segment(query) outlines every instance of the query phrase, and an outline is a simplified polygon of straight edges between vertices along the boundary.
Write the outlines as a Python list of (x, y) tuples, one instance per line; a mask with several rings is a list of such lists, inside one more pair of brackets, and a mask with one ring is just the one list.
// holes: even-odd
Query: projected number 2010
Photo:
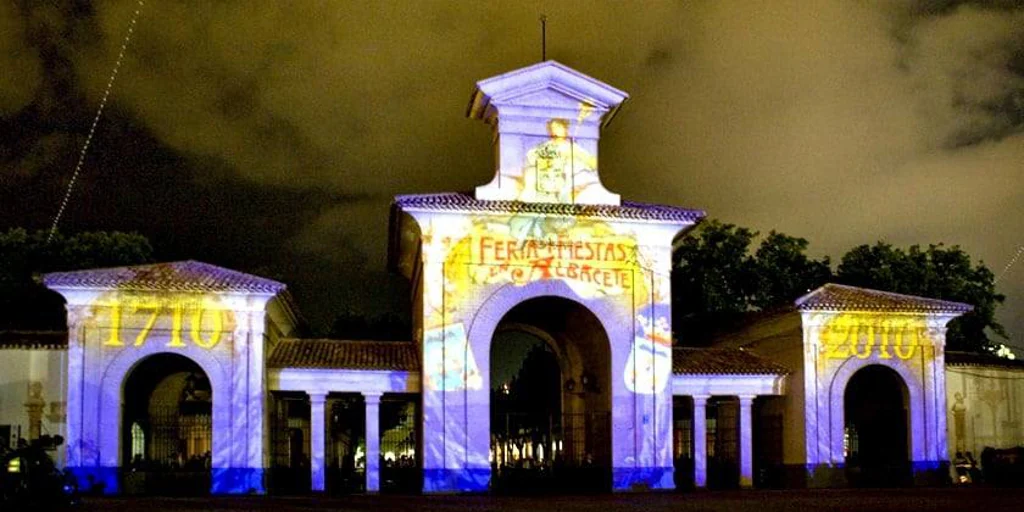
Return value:
[(111, 306), (109, 336), (104, 342), (104, 346), (115, 347), (123, 347), (127, 345), (122, 332), (122, 321), (125, 316), (139, 319), (141, 324), (134, 339), (130, 340), (131, 346), (140, 347), (146, 343), (160, 319), (170, 316), (169, 337), (166, 347), (187, 347), (183, 335), (183, 331), (187, 325), (189, 342), (200, 348), (211, 349), (220, 342), (224, 327), (224, 311), (205, 309), (194, 305), (177, 302), (171, 303), (153, 301), (135, 303), (130, 305), (116, 304)]

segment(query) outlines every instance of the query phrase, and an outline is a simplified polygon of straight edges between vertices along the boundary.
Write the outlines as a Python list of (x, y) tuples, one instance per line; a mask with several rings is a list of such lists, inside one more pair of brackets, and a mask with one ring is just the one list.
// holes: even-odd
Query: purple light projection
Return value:
[[(597, 143), (600, 131), (626, 97), (624, 93), (551, 61), (479, 82), (469, 113), (496, 127), (499, 163), (492, 182), (477, 189), (468, 206), (428, 204), (430, 196), (401, 196), (395, 201), (400, 215), (408, 215), (401, 240), (417, 240), (404, 250), (418, 252), (414, 262), (407, 254), (396, 259), (419, 270), (421, 295), (418, 324), (422, 327), (423, 385), (424, 492), (486, 491), (490, 480), (490, 349), (496, 326), (510, 309), (531, 298), (551, 296), (567, 299), (594, 313), (609, 342), (609, 382), (601, 382), (609, 399), (612, 427), (610, 459), (613, 489), (672, 488), (671, 425), (670, 243), (674, 236), (703, 216), (694, 211), (684, 218), (654, 220), (622, 213), (619, 196), (604, 189), (598, 175)], [(521, 207), (537, 203), (561, 207), (550, 210)]]

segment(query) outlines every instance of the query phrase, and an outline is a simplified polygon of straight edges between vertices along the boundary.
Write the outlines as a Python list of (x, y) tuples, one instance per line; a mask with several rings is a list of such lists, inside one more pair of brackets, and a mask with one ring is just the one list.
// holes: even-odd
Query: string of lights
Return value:
[(1024, 252), (1024, 243), (1018, 247), (1018, 248), (1015, 254), (1000, 273), (994, 280), (994, 284), (999, 282), (1002, 277), (1004, 277), (1020, 258)]
[(53, 220), (47, 239), (47, 243), (51, 242), (56, 233), (60, 221), (69, 203), (73, 191), (98, 124), (104, 110), (117, 75), (122, 64), (125, 53), (134, 31), (140, 13), (144, 5), (144, 0), (139, 0), (129, 24), (119, 52), (85, 141), (80, 151), (79, 157), (58, 210)]

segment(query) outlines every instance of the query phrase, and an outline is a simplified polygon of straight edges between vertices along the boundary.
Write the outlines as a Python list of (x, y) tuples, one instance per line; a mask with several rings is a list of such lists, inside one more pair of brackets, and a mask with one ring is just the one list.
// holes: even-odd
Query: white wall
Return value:
[[(59, 435), (66, 438), (64, 404), (66, 403), (64, 366), (66, 353), (64, 350), (28, 349), (0, 349), (0, 425), (12, 425), (12, 439), (0, 440), (14, 446), (20, 425), (22, 438), (29, 438), (29, 419), (25, 404), (29, 397), (29, 383), (33, 381), (41, 382), (43, 386), (42, 398), (46, 402), (42, 418), (42, 434)], [(54, 455), (55, 462), (63, 460), (63, 446)], [(57, 412), (56, 418), (52, 416), (51, 412)]]
[(1008, 368), (988, 366), (946, 366), (947, 416), (949, 451), (951, 458), (958, 452), (972, 452), (976, 460), (980, 460), (981, 451), (986, 447), (1007, 448), (1024, 445), (1024, 368)]

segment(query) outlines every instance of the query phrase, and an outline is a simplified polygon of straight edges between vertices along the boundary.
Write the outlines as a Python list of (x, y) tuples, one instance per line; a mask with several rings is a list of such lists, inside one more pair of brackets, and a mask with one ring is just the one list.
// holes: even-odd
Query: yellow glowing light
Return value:
[(8, 473), (21, 473), (21, 458), (15, 457), (8, 461), (7, 470)]
[(197, 296), (123, 295), (110, 300), (97, 302), (94, 309), (101, 314), (99, 320), (108, 320), (109, 334), (102, 344), (106, 347), (124, 347), (123, 333), (135, 334), (131, 347), (142, 347), (153, 337), (155, 332), (166, 333), (167, 348), (184, 348), (188, 346), (182, 334), (187, 324), (190, 344), (200, 348), (212, 349), (222, 341), (224, 331), (233, 328), (233, 313), (220, 307), (215, 298)]
[(926, 320), (922, 317), (906, 317), (882, 313), (874, 314), (841, 314), (830, 320), (824, 326), (821, 333), (822, 348), (827, 359), (845, 359), (853, 357), (860, 359), (868, 359), (873, 354), (877, 354), (879, 359), (891, 359), (894, 354), (897, 359), (906, 360), (913, 358), (921, 345), (929, 344)]

